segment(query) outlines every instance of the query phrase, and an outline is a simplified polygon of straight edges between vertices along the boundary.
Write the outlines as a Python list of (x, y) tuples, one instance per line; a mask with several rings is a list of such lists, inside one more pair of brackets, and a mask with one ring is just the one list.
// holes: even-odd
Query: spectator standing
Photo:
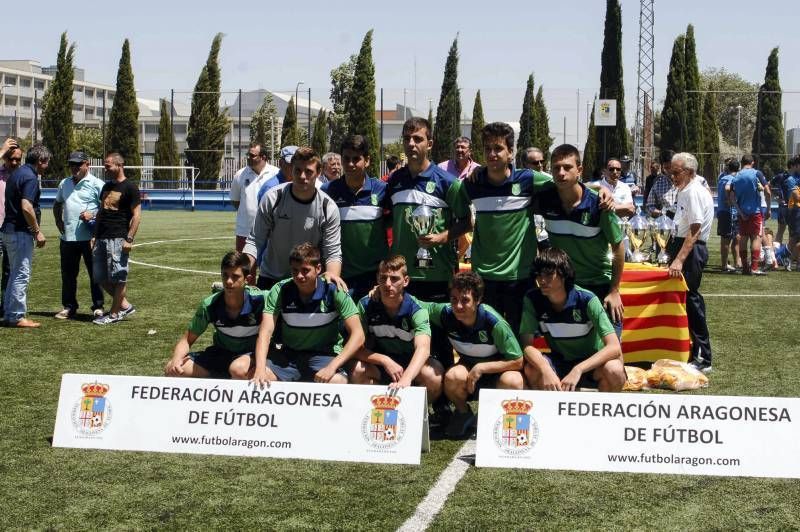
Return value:
[(459, 179), (463, 179), (471, 174), (474, 169), (480, 166), (478, 163), (472, 160), (471, 147), (471, 141), (468, 137), (460, 136), (453, 142), (454, 156), (449, 160), (439, 163), (438, 167)]
[(660, 164), (656, 161), (652, 161), (650, 164), (650, 173), (646, 176), (645, 181), (645, 189), (643, 197), (645, 201), (649, 196), (650, 191), (655, 181), (658, 177), (660, 173), (661, 168)]
[(386, 174), (382, 175), (380, 179), (384, 182), (388, 182), (389, 177), (391, 176), (394, 171), (400, 167), (401, 161), (399, 157), (395, 155), (391, 155), (386, 158)]
[[(736, 205), (739, 219), (740, 253), (742, 262), (743, 274), (748, 275), (766, 275), (759, 267), (759, 262), (761, 251), (761, 239), (764, 221), (770, 218), (771, 214), (769, 210), (762, 210), (761, 192), (763, 192), (767, 204), (771, 204), (771, 196), (767, 181), (763, 174), (753, 167), (754, 161), (751, 156), (746, 155), (741, 158), (741, 169), (726, 188), (729, 193), (729, 201)], [(746, 260), (748, 239), (750, 243), (751, 257), (750, 263)]]
[[(0, 149), (0, 158), (4, 162), (0, 167), (0, 226), (2, 226), (5, 213), (5, 193), (6, 183), (8, 179), (15, 170), (20, 167), (23, 155), (21, 150), (14, 139), (8, 137)], [(8, 254), (6, 250), (2, 231), (0, 231), (0, 256), (2, 263), (2, 273), (0, 279), (0, 319), (3, 319), (4, 313), (4, 299), (3, 297), (8, 281), (10, 269)]]
[(279, 173), (280, 169), (267, 163), (267, 152), (264, 146), (258, 143), (251, 143), (248, 149), (247, 158), (247, 165), (236, 174), (231, 185), (230, 194), (232, 205), (237, 209), (235, 233), (236, 239), (236, 251), (241, 251), (252, 228), (258, 204), (258, 192), (263, 184)]
[(328, 152), (322, 156), (322, 172), (317, 181), (317, 189), (330, 182), (338, 180), (342, 177), (343, 170), (342, 159), (340, 154), (333, 152)]
[[(723, 272), (734, 272), (743, 265), (739, 253), (738, 214), (735, 207), (729, 200), (727, 191), (740, 167), (739, 162), (733, 159), (727, 161), (725, 173), (718, 178), (717, 211), (717, 234), (720, 238), (720, 267)], [(729, 252), (733, 255), (735, 266), (728, 263)]]
[(524, 149), (522, 161), (522, 165), (525, 169), (529, 169), (538, 172), (546, 172), (546, 161), (543, 153), (541, 149), (534, 147)]

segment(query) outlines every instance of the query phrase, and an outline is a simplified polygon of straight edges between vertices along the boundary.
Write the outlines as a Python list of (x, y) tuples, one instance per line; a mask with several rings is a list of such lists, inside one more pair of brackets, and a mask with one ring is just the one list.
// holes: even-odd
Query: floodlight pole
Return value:
[(738, 104), (736, 108), (737, 110), (737, 157), (741, 156), (740, 142), (741, 126), (741, 116), (742, 106)]
[(305, 83), (303, 82), (305, 81), (298, 81), (296, 85), (295, 96), (295, 117), (296, 123), (299, 123), (298, 102), (299, 96), (299, 86)]
[(237, 162), (240, 166), (242, 163), (242, 89), (239, 89), (238, 94), (238, 160)]
[(309, 86), (308, 91), (308, 114), (307, 118), (308, 130), (308, 145), (311, 145), (312, 132), (311, 115), (311, 89)]

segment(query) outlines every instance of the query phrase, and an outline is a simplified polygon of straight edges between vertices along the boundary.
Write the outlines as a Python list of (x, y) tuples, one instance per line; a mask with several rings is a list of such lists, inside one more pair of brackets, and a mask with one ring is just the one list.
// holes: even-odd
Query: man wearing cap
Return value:
[(78, 151), (70, 154), (68, 162), (72, 176), (65, 178), (59, 183), (53, 209), (56, 225), (60, 233), (60, 254), (62, 287), (61, 294), (63, 309), (53, 316), (57, 319), (69, 319), (75, 316), (79, 306), (76, 298), (77, 282), (81, 259), (83, 259), (89, 277), (92, 299), (92, 309), (95, 318), (102, 316), (104, 298), (102, 288), (94, 282), (92, 258), (91, 240), (94, 231), (95, 217), (100, 206), (100, 197), (104, 182), (93, 175), (89, 173), (88, 157), (84, 152)]
[(238, 171), (231, 184), (230, 195), (232, 204), (237, 210), (235, 233), (236, 237), (236, 250), (241, 252), (252, 227), (257, 207), (257, 198), (260, 186), (279, 172), (279, 168), (267, 163), (267, 152), (263, 145), (256, 143), (251, 143), (248, 149), (247, 158), (247, 166)]
[[(279, 162), (279, 172), (273, 176), (262, 184), (257, 193), (256, 210), (262, 198), (267, 191), (276, 186), (292, 180), (292, 157), (299, 147), (295, 146), (286, 146), (280, 149)], [(253, 223), (251, 221), (251, 230)]]
[(626, 155), (622, 157), (620, 162), (621, 164), (622, 172), (619, 178), (621, 182), (626, 184), (630, 187), (633, 198), (641, 191), (637, 184), (637, 176), (631, 169), (632, 159)]

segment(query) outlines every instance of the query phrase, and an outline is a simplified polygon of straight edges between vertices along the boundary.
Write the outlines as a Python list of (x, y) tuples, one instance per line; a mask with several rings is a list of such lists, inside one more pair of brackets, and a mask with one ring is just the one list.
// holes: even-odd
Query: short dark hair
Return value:
[(503, 138), (509, 150), (514, 150), (514, 137), (515, 139), (514, 131), (509, 124), (502, 122), (492, 122), (484, 126), (481, 131), (481, 137), (485, 146), (488, 138)]
[(742, 166), (755, 164), (754, 163), (755, 161), (752, 155), (743, 155), (741, 158), (741, 164)]
[(341, 142), (340, 153), (344, 153), (347, 148), (358, 153), (365, 158), (369, 156), (370, 147), (367, 138), (361, 135), (355, 134), (357, 135), (349, 135)]
[(661, 151), (659, 155), (659, 161), (662, 165), (662, 167), (664, 163), (670, 163), (671, 165), (672, 157), (673, 157), (675, 153), (673, 150), (666, 149)]
[(405, 121), (403, 125), (402, 131), (402, 135), (410, 134), (420, 129), (426, 129), (427, 133), (427, 138), (430, 139), (432, 138), (432, 127), (430, 123), (427, 119), (420, 117), (412, 117)]
[(579, 167), (581, 164), (581, 158), (579, 150), (573, 145), (569, 144), (563, 144), (556, 147), (553, 151), (551, 155), (551, 162), (560, 160), (565, 159), (571, 156), (575, 156), (576, 163)]
[(116, 164), (120, 166), (124, 166), (125, 162), (124, 157), (118, 152), (111, 151), (113, 152), (108, 152), (105, 156), (105, 158), (111, 158), (114, 162)]
[(740, 162), (735, 159), (729, 159), (726, 165), (726, 171), (730, 173), (737, 172), (740, 170)]
[(455, 289), (461, 291), (470, 291), (477, 302), (482, 301), (484, 293), (484, 282), (480, 275), (471, 271), (466, 271), (455, 274), (450, 281), (450, 290)]
[(389, 155), (391, 156), (387, 157), (386, 162), (387, 170), (391, 171), (395, 169), (400, 163), (400, 159), (398, 156), (394, 155)]
[(292, 158), (292, 164), (294, 167), (295, 163), (304, 163), (308, 162), (315, 163), (318, 171), (321, 167), (321, 160), (319, 155), (312, 147), (304, 146), (297, 149)]
[(229, 251), (222, 259), (220, 267), (221, 272), (230, 268), (241, 268), (245, 276), (249, 275), (250, 271), (250, 261), (248, 255), (238, 251)]
[(319, 249), (308, 242), (304, 242), (293, 247), (290, 253), (289, 260), (290, 263), (308, 263), (315, 267), (321, 265), (321, 257)]
[(267, 157), (267, 152), (266, 148), (262, 143), (258, 142), (251, 142), (248, 147), (248, 149), (256, 148), (257, 147), (259, 148), (258, 155), (261, 157)]
[(563, 279), (566, 291), (570, 291), (574, 287), (575, 277), (574, 269), (567, 253), (560, 249), (556, 248), (549, 248), (538, 252), (533, 265), (533, 273), (534, 277), (539, 275), (555, 273)]
[(453, 142), (453, 147), (460, 143), (466, 143), (468, 147), (472, 147), (471, 146), (472, 143), (470, 138), (465, 136), (458, 136)]

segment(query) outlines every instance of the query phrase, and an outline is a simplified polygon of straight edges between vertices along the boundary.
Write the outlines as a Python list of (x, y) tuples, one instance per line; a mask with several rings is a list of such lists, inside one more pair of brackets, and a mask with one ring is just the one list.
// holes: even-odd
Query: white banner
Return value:
[(245, 381), (127, 376), (64, 374), (62, 380), (52, 446), (60, 447), (315, 459), (363, 462), (419, 464), (421, 448), (427, 444), (426, 389), (413, 386), (390, 395), (387, 387), (375, 386), (275, 382), (261, 389)]
[(800, 455), (797, 451), (799, 441), (800, 399), (786, 398), (606, 393), (481, 390), (477, 440), (476, 465), (480, 467), (497, 467), (763, 477), (800, 478)]
[(594, 120), (595, 122), (595, 126), (616, 126), (617, 118), (616, 119), (617, 103), (615, 99), (598, 99), (596, 103)]

